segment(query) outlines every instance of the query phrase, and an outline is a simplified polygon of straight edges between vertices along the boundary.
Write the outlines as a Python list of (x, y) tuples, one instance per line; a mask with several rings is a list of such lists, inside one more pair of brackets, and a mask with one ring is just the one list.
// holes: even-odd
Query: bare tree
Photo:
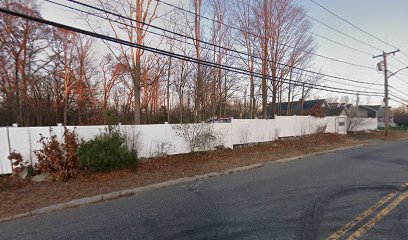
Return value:
[(201, 64), (201, 16), (202, 12), (203, 0), (193, 0), (193, 4), (195, 13), (195, 43), (194, 41), (195, 46), (197, 63), (197, 77), (196, 84), (197, 88), (196, 90), (195, 109), (194, 114), (195, 122), (201, 122), (202, 120), (202, 113), (201, 109), (203, 104), (204, 104), (204, 92), (203, 94), (204, 85), (202, 77)]
[(271, 16), (271, 5), (270, 0), (257, 0), (254, 4), (253, 8), (254, 10), (254, 15), (256, 20), (257, 32), (257, 36), (259, 39), (259, 45), (258, 52), (262, 59), (262, 82), (261, 86), (262, 92), (262, 116), (265, 120), (267, 117), (267, 83), (268, 73), (269, 65), (268, 67), (269, 53), (269, 49), (271, 34), (269, 25)]
[[(128, 41), (139, 45), (143, 45), (148, 31), (152, 23), (157, 17), (159, 1), (149, 0), (130, 0), (112, 3), (112, 1), (102, 0), (98, 0), (100, 5), (103, 9), (107, 9), (125, 17), (126, 18), (120, 18), (113, 20), (109, 20), (109, 24), (113, 33), (118, 39), (123, 35), (127, 36)], [(134, 124), (141, 124), (141, 99), (142, 63), (143, 50), (139, 48), (128, 48), (121, 44), (118, 49), (126, 62), (129, 70), (133, 85), (134, 115)], [(116, 24), (117, 21), (123, 23), (123, 25)], [(108, 13), (105, 18), (111, 19)]]
[(249, 118), (256, 118), (255, 104), (256, 106), (255, 91), (254, 73), (255, 69), (255, 58), (256, 40), (256, 34), (252, 30), (255, 22), (254, 17), (251, 6), (250, 0), (240, 0), (235, 6), (236, 11), (234, 13), (235, 16), (237, 16), (239, 24), (239, 34), (243, 40), (239, 42), (245, 47), (247, 54), (246, 58), (243, 59), (246, 66), (250, 74), (249, 87), (250, 85)]

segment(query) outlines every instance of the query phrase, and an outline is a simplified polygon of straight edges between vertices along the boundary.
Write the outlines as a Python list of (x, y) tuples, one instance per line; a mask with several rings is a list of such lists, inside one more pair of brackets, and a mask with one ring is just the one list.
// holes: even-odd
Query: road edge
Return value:
[(276, 164), (284, 163), (296, 160), (299, 160), (313, 156), (321, 155), (350, 149), (367, 146), (367, 144), (359, 144), (357, 145), (348, 146), (307, 154), (301, 155), (293, 157), (269, 161), (269, 162), (253, 164), (241, 167), (234, 168), (210, 173), (175, 179), (164, 182), (128, 189), (83, 198), (76, 199), (66, 202), (52, 205), (9, 217), (0, 219), (0, 223), (28, 217), (62, 210), (71, 208), (75, 208), (110, 200), (118, 199), (118, 198), (130, 196), (145, 192), (176, 185), (178, 184), (196, 181), (213, 177), (231, 174), (248, 170)]

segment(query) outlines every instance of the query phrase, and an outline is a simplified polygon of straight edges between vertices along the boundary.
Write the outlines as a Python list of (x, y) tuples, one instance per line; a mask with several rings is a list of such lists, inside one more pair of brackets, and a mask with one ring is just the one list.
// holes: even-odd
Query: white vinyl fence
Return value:
[[(226, 148), (233, 148), (234, 145), (252, 143), (273, 141), (279, 138), (286, 137), (300, 136), (314, 133), (318, 131), (345, 134), (347, 133), (347, 119), (343, 117), (336, 117), (316, 118), (308, 116), (294, 116), (284, 117), (277, 116), (276, 119), (265, 120), (263, 119), (234, 119), (229, 123), (189, 124), (125, 125), (118, 125), (119, 130), (127, 136), (128, 144), (136, 145), (138, 152), (138, 156), (144, 158), (150, 158), (165, 153), (171, 155), (191, 152), (191, 148), (189, 144), (181, 134), (183, 130), (190, 133), (194, 131), (198, 131), (204, 126), (217, 135), (217, 140), (212, 144), (211, 148), (221, 145)], [(50, 137), (50, 130), (56, 135), (58, 140), (62, 143), (64, 129), (62, 125), (50, 127), (6, 127), (0, 128), (0, 174), (6, 174), (11, 173), (11, 166), (10, 162), (7, 158), (13, 150), (17, 151), (22, 154), (23, 158), (33, 164), (36, 162), (36, 157), (33, 151), (42, 147), (38, 142), (40, 134), (46, 137)], [(75, 130), (78, 138), (86, 141), (91, 139), (100, 133), (106, 131), (107, 126), (69, 126), (68, 130)], [(368, 120), (358, 130), (372, 130), (378, 127), (373, 121)]]

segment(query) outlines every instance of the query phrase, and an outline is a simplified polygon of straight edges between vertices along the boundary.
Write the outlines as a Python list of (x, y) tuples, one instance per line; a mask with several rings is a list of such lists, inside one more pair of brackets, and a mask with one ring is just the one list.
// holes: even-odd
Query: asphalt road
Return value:
[(406, 190), (399, 187), (408, 181), (408, 139), (392, 142), (383, 142), (375, 145), (322, 155), (296, 161), (265, 166), (265, 167), (157, 190), (129, 197), (74, 209), (36, 216), (0, 224), (0, 238), (9, 240), (14, 239), (215, 239), (325, 239), (343, 227), (336, 239), (351, 239), (355, 236), (361, 239), (408, 239), (408, 203)]

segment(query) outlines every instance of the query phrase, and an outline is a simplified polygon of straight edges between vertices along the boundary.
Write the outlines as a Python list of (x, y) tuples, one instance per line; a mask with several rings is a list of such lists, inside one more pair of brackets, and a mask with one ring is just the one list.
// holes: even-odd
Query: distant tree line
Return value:
[[(181, 6), (192, 11), (171, 11), (158, 1), (131, 0), (127, 1), (94, 0), (86, 2), (128, 18), (118, 18), (96, 10), (89, 11), (106, 17), (104, 22), (90, 14), (81, 13), (77, 16), (84, 24), (104, 33), (130, 42), (162, 49), (203, 61), (211, 62), (218, 66), (234, 66), (247, 71), (248, 75), (239, 74), (220, 68), (152, 53), (139, 49), (98, 40), (72, 32), (43, 25), (0, 13), (0, 126), (17, 123), (21, 126), (42, 126), (60, 124), (69, 125), (110, 124), (120, 122), (124, 124), (136, 124), (200, 122), (214, 117), (267, 118), (267, 104), (272, 103), (272, 116), (279, 113), (274, 103), (304, 99), (310, 96), (312, 89), (305, 83), (317, 83), (320, 79), (319, 75), (305, 75), (302, 70), (311, 66), (316, 44), (310, 32), (311, 24), (306, 17), (306, 10), (291, 0), (192, 0)], [(0, 2), (0, 6), (33, 16), (41, 17), (41, 10), (36, 0), (7, 0)], [(159, 36), (152, 34), (150, 30), (156, 24), (172, 31)], [(291, 80), (305, 84), (292, 84)], [(262, 74), (260, 79), (256, 73)]]

